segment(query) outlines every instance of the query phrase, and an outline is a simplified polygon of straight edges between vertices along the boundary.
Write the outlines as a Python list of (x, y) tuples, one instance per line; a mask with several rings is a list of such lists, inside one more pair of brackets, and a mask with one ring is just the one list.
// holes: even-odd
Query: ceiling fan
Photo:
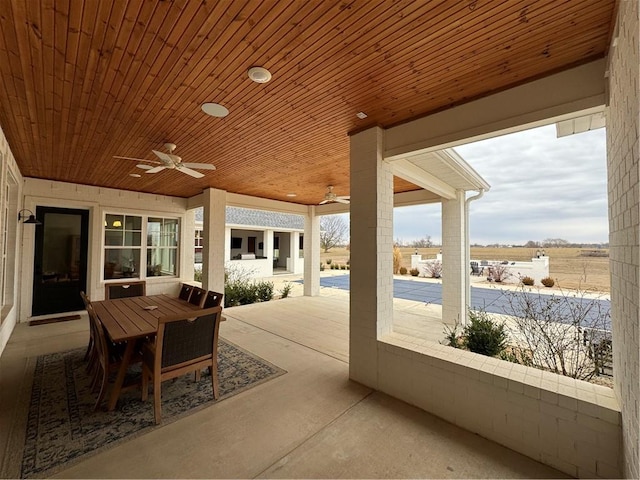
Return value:
[(327, 191), (324, 196), (324, 200), (319, 203), (321, 205), (323, 204), (337, 202), (337, 203), (348, 204), (350, 203), (350, 196), (340, 196), (336, 195), (333, 191), (333, 185), (327, 186)]
[(159, 166), (154, 167), (145, 164), (137, 165), (137, 167), (146, 170), (147, 175), (157, 173), (165, 169), (173, 169), (191, 176), (195, 178), (201, 178), (205, 175), (192, 169), (211, 170), (216, 170), (214, 165), (202, 163), (184, 163), (180, 157), (172, 153), (176, 149), (176, 145), (172, 143), (165, 143), (164, 145), (170, 153), (159, 152), (161, 151), (151, 150), (161, 161), (148, 160), (137, 158), (118, 156), (114, 156), (113, 158), (132, 160), (156, 164)]

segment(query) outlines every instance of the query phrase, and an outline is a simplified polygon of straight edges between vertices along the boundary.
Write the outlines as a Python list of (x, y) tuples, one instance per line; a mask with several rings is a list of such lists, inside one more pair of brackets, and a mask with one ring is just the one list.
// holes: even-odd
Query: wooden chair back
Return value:
[(196, 379), (202, 369), (209, 368), (212, 376), (212, 387), (214, 400), (218, 398), (219, 394), (217, 361), (218, 343), (218, 334), (222, 308), (219, 306), (194, 312), (198, 317), (189, 318), (186, 313), (158, 318), (159, 325), (155, 345), (147, 345), (143, 350), (142, 399), (146, 400), (148, 393), (148, 380), (152, 378), (154, 387), (154, 409), (156, 424), (161, 422), (161, 383), (166, 380), (180, 376), (190, 372), (196, 372)]
[(111, 283), (105, 284), (105, 299), (107, 300), (112, 299), (134, 297), (146, 295), (146, 282), (142, 280), (140, 281), (136, 281), (116, 283)]
[(204, 299), (206, 291), (198, 287), (193, 287), (193, 289), (190, 297), (188, 301), (192, 304), (200, 307)]
[(214, 307), (221, 306), (224, 294), (212, 291), (208, 291), (205, 298), (202, 308), (209, 308)]
[(181, 291), (180, 289), (179, 297), (180, 299), (185, 301), (189, 301), (191, 295), (194, 288), (193, 286), (186, 284), (182, 284)]
[(90, 300), (88, 296), (86, 295), (84, 291), (80, 291), (80, 295), (82, 299), (85, 306), (85, 309), (88, 309), (88, 305), (90, 305)]

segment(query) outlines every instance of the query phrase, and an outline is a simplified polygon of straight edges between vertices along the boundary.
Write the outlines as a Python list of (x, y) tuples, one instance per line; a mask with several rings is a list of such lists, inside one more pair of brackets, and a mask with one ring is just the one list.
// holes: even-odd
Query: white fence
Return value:
[[(537, 258), (533, 258), (529, 261), (492, 261), (470, 260), (478, 263), (479, 268), (483, 270), (480, 277), (490, 278), (490, 267), (497, 265), (506, 267), (506, 275), (502, 278), (502, 283), (518, 284), (523, 277), (530, 277), (534, 279), (535, 284), (540, 284), (541, 280), (549, 276), (549, 256), (542, 256)], [(435, 259), (422, 259), (422, 255), (414, 255), (411, 256), (411, 268), (418, 268), (420, 276), (429, 276), (427, 272), (429, 263), (438, 262), (442, 262), (442, 254), (437, 254)], [(471, 272), (471, 266), (469, 265), (469, 272)]]

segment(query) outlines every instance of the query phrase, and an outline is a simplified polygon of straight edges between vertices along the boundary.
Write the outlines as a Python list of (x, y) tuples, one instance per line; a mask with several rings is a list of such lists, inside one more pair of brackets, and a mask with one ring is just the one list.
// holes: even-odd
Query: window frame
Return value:
[[(181, 245), (183, 242), (183, 236), (182, 227), (184, 223), (182, 216), (163, 213), (145, 213), (129, 211), (125, 209), (106, 209), (102, 211), (100, 223), (101, 233), (101, 254), (100, 275), (101, 281), (105, 284), (130, 280), (133, 281), (137, 280), (172, 279), (180, 277), (181, 251)], [(107, 216), (122, 216), (126, 226), (126, 221), (125, 217), (139, 217), (141, 220), (141, 230), (131, 230), (131, 232), (140, 233), (140, 245), (107, 245), (106, 238), (107, 224)], [(135, 276), (127, 277), (109, 278), (105, 278), (105, 264), (107, 257), (107, 250), (123, 250), (125, 249), (135, 249), (139, 250), (139, 264)], [(176, 245), (167, 247), (147, 246), (147, 235), (149, 231), (148, 224), (150, 218), (166, 220), (171, 220), (176, 222)], [(175, 249), (176, 260), (175, 261), (175, 273), (171, 275), (162, 275), (156, 276), (147, 274), (147, 261), (150, 249), (167, 248)], [(123, 230), (123, 235), (127, 230)]]

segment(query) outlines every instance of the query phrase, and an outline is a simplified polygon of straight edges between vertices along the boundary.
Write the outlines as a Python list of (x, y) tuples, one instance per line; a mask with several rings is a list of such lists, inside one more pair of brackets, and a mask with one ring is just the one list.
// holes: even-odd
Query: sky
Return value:
[[(470, 244), (523, 244), (530, 240), (539, 241), (549, 238), (561, 238), (573, 243), (608, 243), (608, 216), (606, 174), (606, 141), (604, 128), (556, 139), (555, 124), (543, 127), (460, 146), (455, 149), (492, 187), (484, 196), (470, 203)], [(394, 209), (394, 239), (407, 243), (430, 236), (435, 243), (441, 243), (441, 205), (437, 204), (398, 208)]]

